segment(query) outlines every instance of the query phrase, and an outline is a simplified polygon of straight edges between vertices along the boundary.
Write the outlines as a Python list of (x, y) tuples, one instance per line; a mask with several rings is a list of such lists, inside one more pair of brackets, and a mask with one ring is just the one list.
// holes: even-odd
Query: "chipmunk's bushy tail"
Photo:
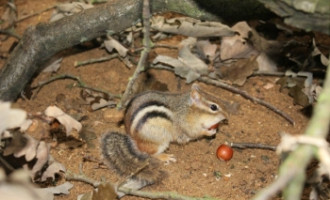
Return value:
[[(101, 149), (103, 158), (105, 162), (108, 166), (116, 171), (120, 175), (126, 178), (126, 181), (122, 184), (120, 186), (132, 189), (139, 189), (147, 185), (149, 185), (162, 180), (165, 174), (165, 173), (159, 170), (160, 161), (143, 152), (139, 151), (134, 142), (130, 137), (130, 136), (116, 132), (109, 132), (105, 133), (101, 139)], [(119, 196), (123, 196), (120, 193)]]

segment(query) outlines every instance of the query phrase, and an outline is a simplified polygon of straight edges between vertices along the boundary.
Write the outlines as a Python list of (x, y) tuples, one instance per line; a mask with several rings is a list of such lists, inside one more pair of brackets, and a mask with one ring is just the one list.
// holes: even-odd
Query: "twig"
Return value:
[(40, 14), (44, 12), (46, 12), (52, 9), (56, 8), (55, 4), (54, 6), (52, 6), (43, 10), (41, 10), (37, 12), (33, 13), (29, 15), (27, 15), (18, 19), (16, 22), (17, 23), (22, 22), (22, 21), (35, 16)]
[[(285, 199), (301, 199), (301, 196), (305, 180), (306, 173), (305, 171), (307, 166), (310, 162), (313, 157), (317, 158), (318, 153), (323, 149), (310, 144), (299, 144), (295, 150), (289, 154), (285, 161), (280, 166), (279, 179), (281, 180), (287, 177), (293, 177), (287, 181), (280, 184), (276, 181), (266, 188), (262, 190), (256, 195), (255, 200), (263, 200), (270, 196), (274, 195), (281, 190), (280, 189), (284, 188), (283, 194)], [(328, 134), (330, 122), (330, 62), (327, 69), (326, 79), (324, 85), (323, 90), (319, 96), (317, 104), (315, 106), (313, 115), (308, 125), (304, 135), (317, 138), (321, 138), (325, 139)], [(321, 157), (320, 159), (321, 163), (322, 161)]]
[(165, 199), (184, 200), (216, 200), (216, 198), (208, 197), (191, 197), (179, 194), (175, 192), (149, 192), (145, 191), (135, 190), (128, 189), (128, 188), (121, 187), (117, 189), (119, 190), (118, 191), (122, 192), (128, 195), (132, 195), (142, 197), (153, 199)]
[(120, 56), (116, 53), (108, 56), (107, 56), (99, 58), (86, 60), (84, 61), (76, 61), (74, 64), (74, 66), (78, 68), (79, 67), (90, 64), (96, 63), (103, 62), (111, 60), (115, 58), (117, 58)]
[(69, 170), (67, 170), (65, 176), (66, 180), (70, 181), (70, 180), (74, 181), (78, 181), (87, 183), (91, 185), (95, 188), (99, 186), (102, 183), (99, 181), (97, 181), (91, 178), (90, 178), (83, 174), (76, 174), (72, 172)]
[(35, 86), (31, 87), (31, 90), (38, 89), (38, 90), (35, 95), (39, 92), (42, 87), (54, 81), (62, 79), (71, 79), (77, 81), (78, 85), (78, 87), (88, 89), (97, 92), (103, 93), (109, 96), (109, 97), (116, 98), (120, 98), (120, 95), (118, 95), (112, 94), (103, 90), (94, 88), (86, 85), (80, 78), (72, 75), (64, 74), (62, 75), (54, 76), (48, 80), (40, 82)]
[[(162, 44), (155, 44), (151, 47), (152, 49), (159, 48), (163, 48), (174, 49), (178, 49), (178, 46), (174, 45)], [(131, 49), (130, 52), (135, 53), (143, 50), (144, 48), (145, 47), (141, 47), (139, 48)]]
[(230, 145), (231, 147), (236, 148), (244, 149), (247, 148), (251, 148), (266, 149), (274, 151), (276, 151), (276, 146), (269, 145), (256, 143), (235, 143), (231, 142)]
[[(2, 34), (14, 37), (19, 40), (22, 39), (20, 38), (22, 37), (17, 34), (11, 29), (9, 30), (0, 30), (0, 34)], [(6, 38), (8, 38), (7, 36)]]
[[(201, 197), (203, 198), (186, 196), (172, 192), (150, 192), (146, 191), (134, 190), (128, 188), (122, 187), (118, 187), (118, 191), (122, 192), (128, 195), (131, 195), (153, 199), (164, 199), (185, 200), (216, 200), (215, 198), (209, 197)], [(71, 181), (78, 181), (87, 183), (91, 185), (95, 188), (97, 188), (102, 182), (94, 180), (95, 179), (90, 178), (83, 174), (76, 174), (68, 170), (67, 169), (66, 176), (66, 180)], [(109, 182), (112, 186), (114, 185), (113, 184)]]
[(263, 71), (265, 72), (261, 71), (256, 71), (250, 76), (285, 76), (285, 72), (271, 72)]
[(247, 93), (247, 92), (234, 87), (223, 82), (222, 82), (205, 77), (201, 77), (197, 80), (199, 80), (206, 83), (215, 85), (235, 93), (239, 94), (245, 98), (251, 100), (251, 101), (259, 104), (264, 106), (278, 114), (294, 125), (295, 123), (293, 119), (285, 113), (280, 110), (274, 106), (269, 103), (262, 100), (258, 98), (252, 96)]
[(146, 61), (151, 48), (151, 46), (153, 46), (152, 42), (150, 39), (150, 15), (149, 0), (144, 0), (143, 3), (143, 31), (144, 35), (143, 42), (144, 50), (141, 52), (141, 56), (135, 71), (131, 78), (129, 80), (128, 84), (120, 102), (119, 107), (120, 108), (124, 107), (126, 105), (128, 98), (131, 94), (133, 85), (139, 74), (144, 70), (145, 64)]
[[(285, 113), (280, 110), (274, 106), (258, 98), (254, 97), (253, 97), (247, 93), (247, 92), (234, 87), (223, 82), (211, 79), (207, 77), (201, 77), (197, 79), (199, 80), (197, 81), (201, 81), (205, 83), (214, 85), (222, 88), (232, 92), (240, 95), (247, 99), (251, 100), (251, 101), (259, 104), (266, 107), (284, 118), (292, 124), (294, 125), (295, 123), (293, 119)], [(174, 71), (174, 69), (170, 67), (162, 66), (164, 65), (160, 66), (155, 65), (154, 68), (170, 70), (170, 71)]]

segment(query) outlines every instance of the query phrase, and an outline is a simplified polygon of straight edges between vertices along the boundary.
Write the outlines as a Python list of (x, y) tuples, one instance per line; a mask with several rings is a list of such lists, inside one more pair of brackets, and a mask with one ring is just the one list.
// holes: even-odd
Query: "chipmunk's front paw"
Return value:
[(160, 160), (165, 162), (165, 164), (170, 164), (170, 162), (176, 162), (176, 159), (173, 154), (167, 154), (163, 153), (161, 154), (155, 155), (156, 158)]

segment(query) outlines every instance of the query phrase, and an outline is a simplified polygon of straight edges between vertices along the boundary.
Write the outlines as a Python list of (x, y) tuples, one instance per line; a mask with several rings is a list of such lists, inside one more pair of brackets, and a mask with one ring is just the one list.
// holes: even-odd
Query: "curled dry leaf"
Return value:
[(234, 35), (235, 32), (229, 27), (219, 22), (202, 22), (202, 21), (187, 17), (181, 17), (166, 19), (162, 16), (154, 16), (151, 21), (151, 27), (159, 31), (164, 32), (194, 37), (216, 37), (229, 36)]
[(321, 65), (328, 66), (330, 61), (329, 60), (325, 55), (323, 55), (316, 45), (315, 39), (313, 37), (313, 49), (314, 47), (312, 54), (313, 57), (319, 56), (320, 58), (320, 62), (323, 64)]
[(0, 134), (7, 129), (17, 128), (18, 127), (22, 125), (25, 121), (27, 115), (26, 112), (20, 109), (14, 109), (10, 108), (10, 103), (8, 102), (4, 102), (0, 101)]
[(37, 161), (33, 167), (32, 169), (32, 173), (33, 177), (35, 176), (37, 172), (41, 171), (44, 166), (48, 161), (50, 155), (49, 154), (49, 146), (43, 141), (41, 141), (38, 146), (37, 149), (36, 155)]
[(0, 180), (0, 189), (1, 199), (16, 200), (54, 200), (54, 194), (68, 194), (70, 189), (72, 188), (72, 184), (67, 182), (60, 185), (54, 187), (44, 188), (37, 188), (31, 183), (30, 179), (29, 172), (25, 170), (15, 170), (8, 178), (2, 168), (0, 168), (0, 177), (2, 177)]
[(75, 129), (78, 133), (80, 131), (82, 127), (81, 123), (76, 120), (67, 114), (65, 113), (59, 108), (55, 106), (50, 106), (46, 108), (45, 113), (46, 116), (55, 118), (56, 119), (65, 127), (67, 136), (70, 136), (72, 131), (74, 131), (71, 129)]
[(90, 104), (91, 108), (93, 111), (106, 107), (114, 107), (116, 106), (116, 102), (114, 100), (104, 93), (96, 92), (93, 91), (88, 89), (83, 89), (80, 94), (83, 99), (88, 103)]
[(43, 173), (41, 179), (41, 181), (45, 181), (49, 178), (51, 178), (51, 180), (55, 180), (55, 175), (60, 173), (61, 172), (65, 172), (66, 170), (64, 166), (60, 163), (55, 161), (52, 157), (51, 155), (49, 161), (50, 162), (51, 162), (47, 168)]
[(239, 22), (233, 26), (232, 30), (238, 33), (234, 36), (227, 37), (223, 37), (221, 42), (220, 51), (220, 56), (221, 60), (224, 60), (238, 58), (249, 58), (250, 56), (258, 54), (258, 52), (251, 47), (246, 41), (246, 38), (248, 38), (248, 33), (252, 30), (246, 22)]
[(253, 72), (254, 71), (258, 69), (258, 65), (256, 61), (256, 56), (254, 56), (248, 59), (241, 59), (234, 63), (230, 66), (224, 66), (220, 67), (218, 72), (221, 76), (223, 79), (231, 81), (232, 83), (237, 85), (240, 86), (244, 85), (244, 84), (246, 80)]
[(171, 66), (175, 68), (174, 72), (181, 77), (185, 78), (187, 83), (191, 83), (193, 81), (197, 79), (202, 75), (206, 75), (208, 72), (208, 65), (204, 63), (201, 59), (191, 52), (191, 48), (196, 44), (196, 38), (192, 38), (190, 37), (180, 43), (181, 49), (180, 47), (178, 58), (176, 59), (171, 57), (160, 55), (157, 56), (153, 61), (154, 64), (164, 64), (168, 66)]
[(45, 66), (46, 66), (43, 70), (42, 72), (57, 72), (61, 65), (61, 63), (63, 59), (63, 57), (58, 58), (56, 57), (53, 58), (49, 61), (47, 63)]
[(34, 158), (36, 157), (37, 149), (39, 141), (35, 140), (35, 139), (28, 135), (26, 135), (22, 136), (26, 138), (26, 143), (24, 147), (20, 150), (14, 153), (13, 155), (17, 158), (22, 157), (20, 156), (25, 156), (26, 161), (30, 161)]
[[(2, 155), (5, 156), (12, 155), (16, 158), (20, 158), (24, 155), (25, 162), (22, 161), (22, 167), (28, 169), (28, 165), (32, 167), (31, 173), (31, 177), (35, 180), (35, 179), (39, 180), (41, 174), (41, 181), (46, 181), (47, 178), (52, 178), (53, 181), (56, 173), (57, 174), (61, 172), (65, 172), (65, 169), (63, 165), (54, 160), (49, 151), (49, 145), (43, 141), (39, 141), (26, 134), (16, 133), (12, 134), (10, 142), (9, 141), (4, 150)], [(7, 162), (15, 162), (15, 160)], [(17, 163), (14, 165), (17, 166)], [(36, 161), (35, 163), (34, 158)]]
[(108, 39), (104, 41), (105, 48), (106, 48), (109, 53), (110, 53), (114, 50), (112, 49), (116, 49), (116, 50), (121, 57), (125, 57), (127, 55), (128, 49), (125, 47), (119, 42), (113, 38), (109, 36), (108, 35)]
[(216, 55), (217, 45), (215, 44), (211, 44), (209, 40), (199, 40), (196, 44), (198, 54), (202, 57), (200, 58), (206, 59), (210, 61), (212, 61), (214, 60)]

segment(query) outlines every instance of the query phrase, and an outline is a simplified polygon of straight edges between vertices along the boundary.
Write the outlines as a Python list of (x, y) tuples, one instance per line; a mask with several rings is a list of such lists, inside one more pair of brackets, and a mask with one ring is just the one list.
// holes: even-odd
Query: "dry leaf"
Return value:
[(53, 58), (49, 61), (47, 63), (45, 66), (46, 66), (43, 70), (42, 72), (53, 72), (51, 73), (57, 72), (61, 65), (61, 63), (63, 59), (63, 57), (57, 58), (55, 57)]
[(217, 45), (215, 44), (211, 44), (209, 40), (200, 40), (196, 43), (197, 51), (201, 57), (201, 58), (206, 59), (210, 61), (212, 61), (214, 60), (216, 55)]
[(52, 194), (69, 194), (69, 191), (73, 186), (74, 185), (68, 182), (66, 182), (62, 184), (54, 187), (40, 188), (35, 189), (38, 191), (43, 191), (48, 192)]
[(321, 53), (321, 51), (317, 48), (314, 37), (313, 40), (313, 49), (314, 47), (312, 54), (313, 57), (320, 56), (320, 62), (323, 64), (321, 65), (328, 66), (330, 61), (329, 60), (326, 56)]
[(82, 89), (80, 95), (81, 93), (81, 96), (86, 102), (90, 104), (92, 110), (94, 111), (105, 107), (109, 107), (111, 108), (116, 107), (116, 102), (111, 98), (107, 95), (105, 93), (97, 92), (87, 89)]
[(220, 51), (220, 56), (221, 60), (224, 60), (236, 58), (249, 58), (250, 56), (258, 54), (258, 52), (251, 47), (246, 41), (246, 38), (248, 38), (248, 33), (252, 30), (246, 22), (239, 22), (233, 26), (232, 30), (238, 33), (234, 36), (228, 37), (223, 37), (221, 42)]
[(27, 115), (26, 112), (20, 109), (14, 109), (10, 108), (10, 103), (8, 102), (4, 102), (0, 101), (0, 134), (7, 129), (17, 128), (18, 127), (22, 125), (25, 121)]
[(175, 68), (174, 73), (175, 71), (175, 74), (183, 78), (186, 78), (186, 82), (189, 83), (199, 78), (200, 76), (200, 74), (199, 74), (193, 70), (192, 70), (182, 62), (179, 60), (171, 57), (160, 55), (159, 55), (154, 59), (153, 63), (158, 65), (161, 66), (164, 64), (167, 66), (171, 66)]
[(35, 158), (39, 141), (35, 140), (35, 139), (28, 135), (23, 135), (24, 138), (26, 138), (26, 143), (24, 147), (18, 151), (14, 152), (13, 156), (14, 155), (17, 159), (18, 158), (22, 156), (25, 156), (26, 161), (28, 161), (28, 162)]
[(255, 56), (248, 59), (241, 59), (234, 63), (230, 66), (224, 66), (220, 67), (219, 72), (222, 78), (230, 81), (234, 84), (241, 86), (245, 83), (246, 79), (257, 69), (258, 69), (258, 65), (256, 61), (256, 56)]
[(44, 166), (48, 161), (50, 155), (49, 154), (49, 146), (43, 141), (41, 141), (38, 146), (36, 154), (37, 161), (32, 168), (32, 174), (34, 178), (36, 174), (36, 173), (42, 170)]
[(185, 64), (189, 69), (194, 71), (201, 75), (204, 75), (208, 73), (208, 65), (207, 65), (199, 58), (195, 55), (196, 54), (191, 53), (190, 48), (186, 46), (185, 46), (179, 50), (178, 60)]
[(234, 35), (234, 31), (226, 25), (219, 22), (202, 22), (202, 21), (187, 17), (181, 17), (166, 19), (162, 16), (156, 16), (151, 18), (151, 27), (159, 31), (164, 32), (189, 36), (194, 37), (216, 37), (229, 36)]
[(6, 175), (2, 168), (0, 168), (1, 179), (0, 180), (0, 189), (1, 199), (12, 200), (23, 200), (21, 199), (28, 200), (53, 200), (54, 196), (50, 193), (48, 192), (40, 191), (40, 189), (35, 188), (31, 183), (29, 173), (28, 171), (21, 169), (16, 170), (12, 173), (11, 173), (9, 177), (6, 177)]
[(52, 178), (50, 179), (55, 180), (55, 174), (59, 174), (61, 172), (65, 172), (66, 170), (64, 166), (60, 163), (54, 160), (52, 156), (50, 154), (49, 162), (48, 160), (48, 165), (47, 169), (43, 172), (41, 179), (41, 181), (45, 181), (49, 178)]
[(105, 48), (106, 48), (109, 53), (110, 53), (114, 50), (112, 49), (116, 49), (116, 50), (121, 57), (125, 57), (127, 55), (128, 49), (125, 47), (119, 42), (113, 38), (109, 36), (108, 35), (108, 39), (104, 41)]
[(74, 129), (78, 132), (80, 131), (82, 127), (81, 123), (76, 120), (67, 114), (65, 113), (59, 108), (55, 106), (49, 106), (45, 111), (45, 115), (49, 117), (52, 117), (56, 119), (65, 127), (67, 136), (71, 135), (72, 129)]
[(273, 61), (264, 53), (260, 53), (258, 56), (256, 62), (257, 60), (258, 66), (258, 71), (263, 72), (276, 72), (277, 70), (277, 66), (274, 61)]

